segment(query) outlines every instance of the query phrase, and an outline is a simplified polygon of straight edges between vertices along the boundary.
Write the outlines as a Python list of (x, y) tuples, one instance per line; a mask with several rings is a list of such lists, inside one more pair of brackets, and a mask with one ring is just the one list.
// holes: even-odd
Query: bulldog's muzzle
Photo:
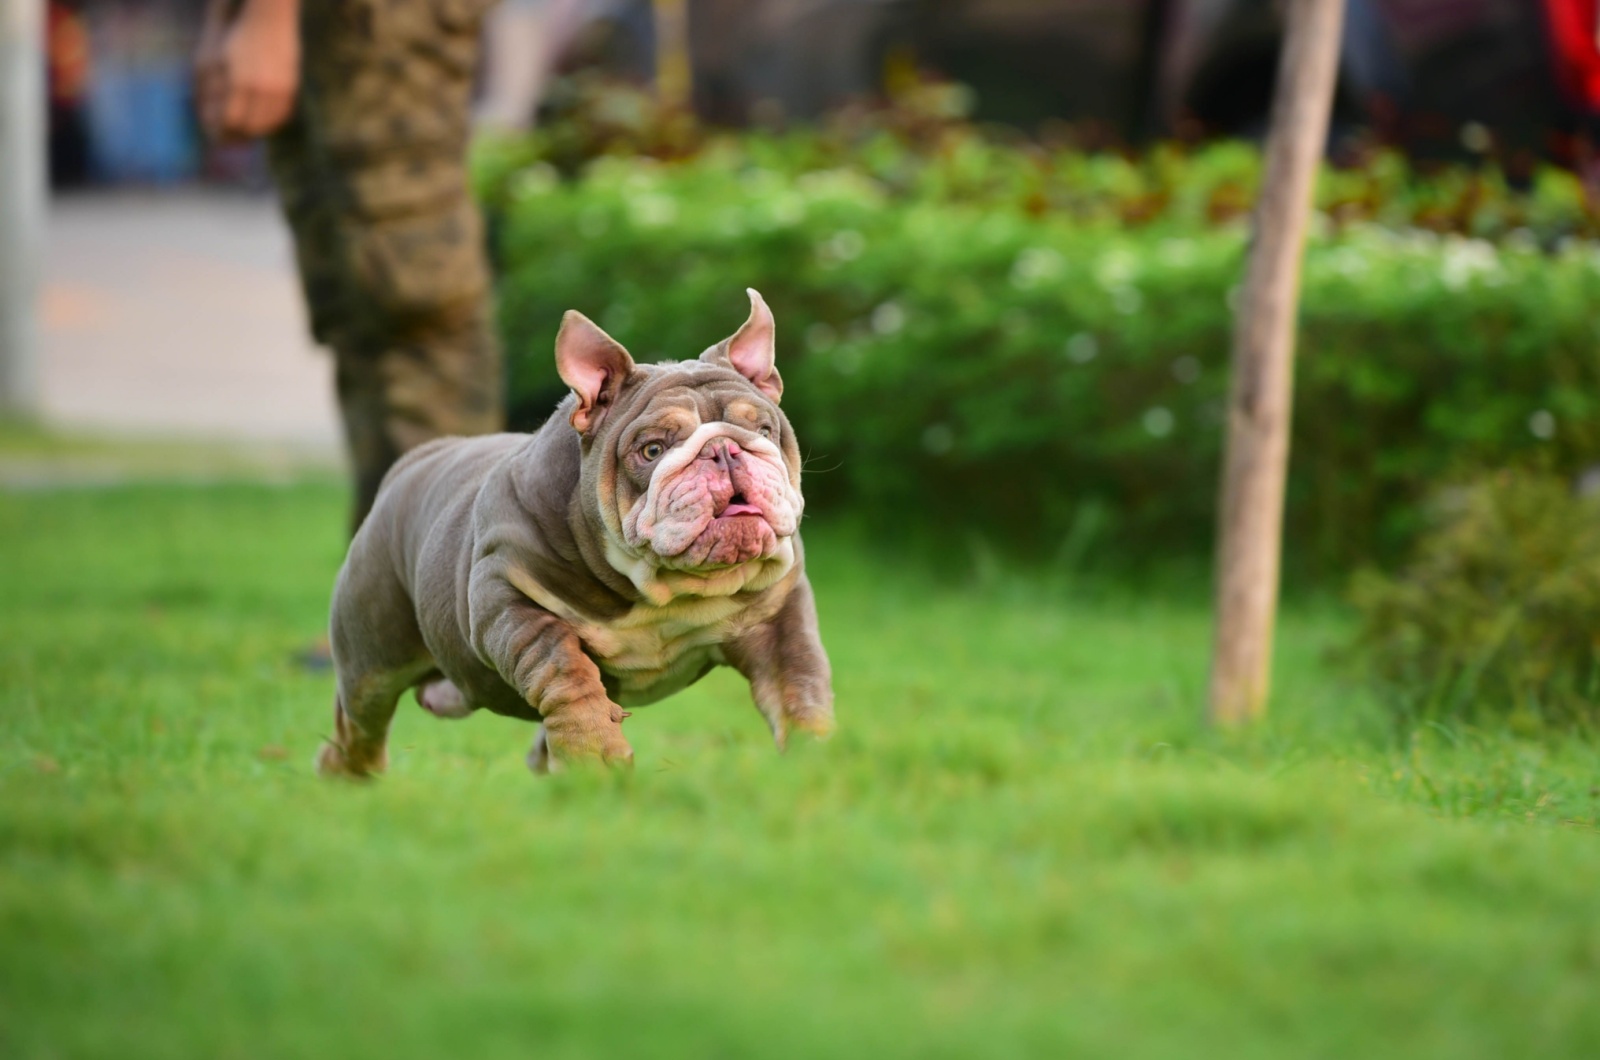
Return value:
[(622, 525), (629, 548), (650, 550), (670, 569), (691, 570), (730, 566), (775, 555), (782, 541), (795, 533), (803, 501), (790, 479), (780, 449), (768, 439), (724, 422), (704, 424), (661, 459), (645, 495), (635, 504)]

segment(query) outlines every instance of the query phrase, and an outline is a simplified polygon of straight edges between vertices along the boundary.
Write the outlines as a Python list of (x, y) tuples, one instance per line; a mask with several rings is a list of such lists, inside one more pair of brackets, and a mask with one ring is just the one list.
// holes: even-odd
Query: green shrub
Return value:
[(1434, 524), (1419, 541), (1413, 559), (1394, 577), (1366, 571), (1355, 580), (1353, 598), (1363, 619), (1357, 647), (1397, 715), (1406, 720), (1447, 718), (1478, 722), (1497, 718), (1543, 726), (1592, 727), (1600, 717), (1600, 497), (1579, 497), (1558, 477), (1507, 472), (1441, 494), (1433, 510)]
[[(1165, 222), (1129, 228), (1114, 216), (1031, 210), (890, 186), (859, 166), (796, 174), (752, 160), (773, 146), (709, 148), (688, 163), (601, 158), (571, 182), (539, 163), (500, 176), (501, 315), (524, 425), (542, 418), (559, 394), (550, 351), (562, 310), (582, 308), (644, 359), (693, 356), (743, 319), (743, 286), (762, 289), (777, 314), (787, 407), (811, 456), (807, 489), (818, 512), (847, 507), (910, 532), (973, 534), (1036, 549), (1112, 544), (1125, 555), (1207, 555), (1212, 528), (1231, 320), (1229, 292), (1241, 274), (1244, 225)], [(1600, 452), (1600, 249), (1578, 240), (1556, 250), (1360, 224), (1316, 235), (1307, 260), (1288, 523), (1290, 562), (1324, 569), (1400, 548), (1418, 528), (1417, 502), (1435, 483), (1474, 469), (1522, 461), (1571, 474)], [(1085, 170), (1122, 162), (1081, 158)]]
[[(1247, 216), (1261, 180), (1260, 153), (1248, 144), (1226, 141), (1195, 150), (1164, 143), (1135, 158), (1109, 152), (1084, 153), (1060, 142), (1027, 139), (1014, 130), (984, 128), (967, 121), (972, 95), (958, 85), (930, 83), (911, 85), (885, 105), (848, 105), (818, 124), (773, 134), (756, 131), (736, 135), (697, 123), (689, 114), (661, 108), (649, 94), (630, 86), (577, 76), (557, 81), (547, 119), (530, 135), (480, 141), (474, 181), (480, 196), (496, 210), (513, 197), (530, 166), (576, 178), (596, 159), (643, 158), (672, 163), (736, 162), (792, 180), (807, 174), (847, 170), (869, 180), (889, 201), (981, 205), (993, 210), (1128, 227), (1166, 227), (1182, 232), (1237, 223)], [(1564, 238), (1600, 236), (1600, 218), (1574, 174), (1547, 166), (1537, 172), (1529, 192), (1515, 192), (1491, 166), (1436, 167), (1421, 176), (1395, 151), (1345, 151), (1342, 166), (1324, 168), (1316, 189), (1317, 209), (1332, 229), (1370, 223), (1551, 247)]]

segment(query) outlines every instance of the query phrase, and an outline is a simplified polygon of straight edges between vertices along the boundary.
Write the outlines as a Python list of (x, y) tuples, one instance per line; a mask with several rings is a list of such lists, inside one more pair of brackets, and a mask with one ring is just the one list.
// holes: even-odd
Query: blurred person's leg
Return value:
[(499, 350), (487, 315), (454, 319), (443, 313), (432, 331), (412, 329), (385, 342), (337, 349), (337, 390), (355, 475), (351, 525), (352, 535), (370, 509), (384, 475), (402, 453), (440, 436), (492, 433), (503, 428)]
[(355, 475), (352, 531), (365, 518), (385, 471), (408, 449), (442, 435), (486, 433), (502, 428), (501, 366), (490, 306), (490, 282), (480, 219), (470, 196), (466, 172), (470, 95), (479, 46), (479, 23), (489, 0), (340, 0), (306, 5), (302, 15), (302, 86), (293, 119), (272, 141), (273, 166), (292, 228), (314, 336), (336, 354), (338, 393)]

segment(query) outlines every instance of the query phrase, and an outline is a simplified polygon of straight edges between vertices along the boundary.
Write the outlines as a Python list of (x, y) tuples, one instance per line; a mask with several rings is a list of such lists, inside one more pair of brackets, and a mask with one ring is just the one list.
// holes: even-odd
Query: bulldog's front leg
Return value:
[(750, 681), (754, 701), (771, 729), (775, 743), (782, 750), (791, 731), (805, 731), (824, 737), (835, 729), (830, 665), (820, 638), (814, 600), (808, 580), (802, 575), (779, 612), (771, 619), (726, 646), (728, 661)]
[[(487, 600), (473, 599), (473, 640), (479, 652), (543, 719), (541, 731), (529, 760), (536, 769), (547, 758), (556, 764), (594, 758), (609, 764), (631, 764), (634, 752), (620, 731), (624, 713), (606, 694), (598, 667), (584, 651), (580, 640), (567, 624), (508, 588)], [(485, 616), (479, 622), (480, 606)]]

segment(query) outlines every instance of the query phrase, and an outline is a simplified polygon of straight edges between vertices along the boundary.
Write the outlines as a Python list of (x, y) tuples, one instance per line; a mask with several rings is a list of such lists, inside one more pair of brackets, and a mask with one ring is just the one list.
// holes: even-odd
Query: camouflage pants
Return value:
[(320, 0), (302, 5), (302, 79), (295, 114), (270, 143), (271, 165), (295, 239), (298, 264), (314, 337), (335, 353), (338, 395), (355, 472), (354, 531), (369, 510), (383, 476), (401, 453), (436, 436), (498, 431), (503, 421), (500, 355), (491, 323), (490, 283), (481, 222), (469, 193), (466, 173), (470, 96), (478, 53), (480, 20), (491, 0)]

